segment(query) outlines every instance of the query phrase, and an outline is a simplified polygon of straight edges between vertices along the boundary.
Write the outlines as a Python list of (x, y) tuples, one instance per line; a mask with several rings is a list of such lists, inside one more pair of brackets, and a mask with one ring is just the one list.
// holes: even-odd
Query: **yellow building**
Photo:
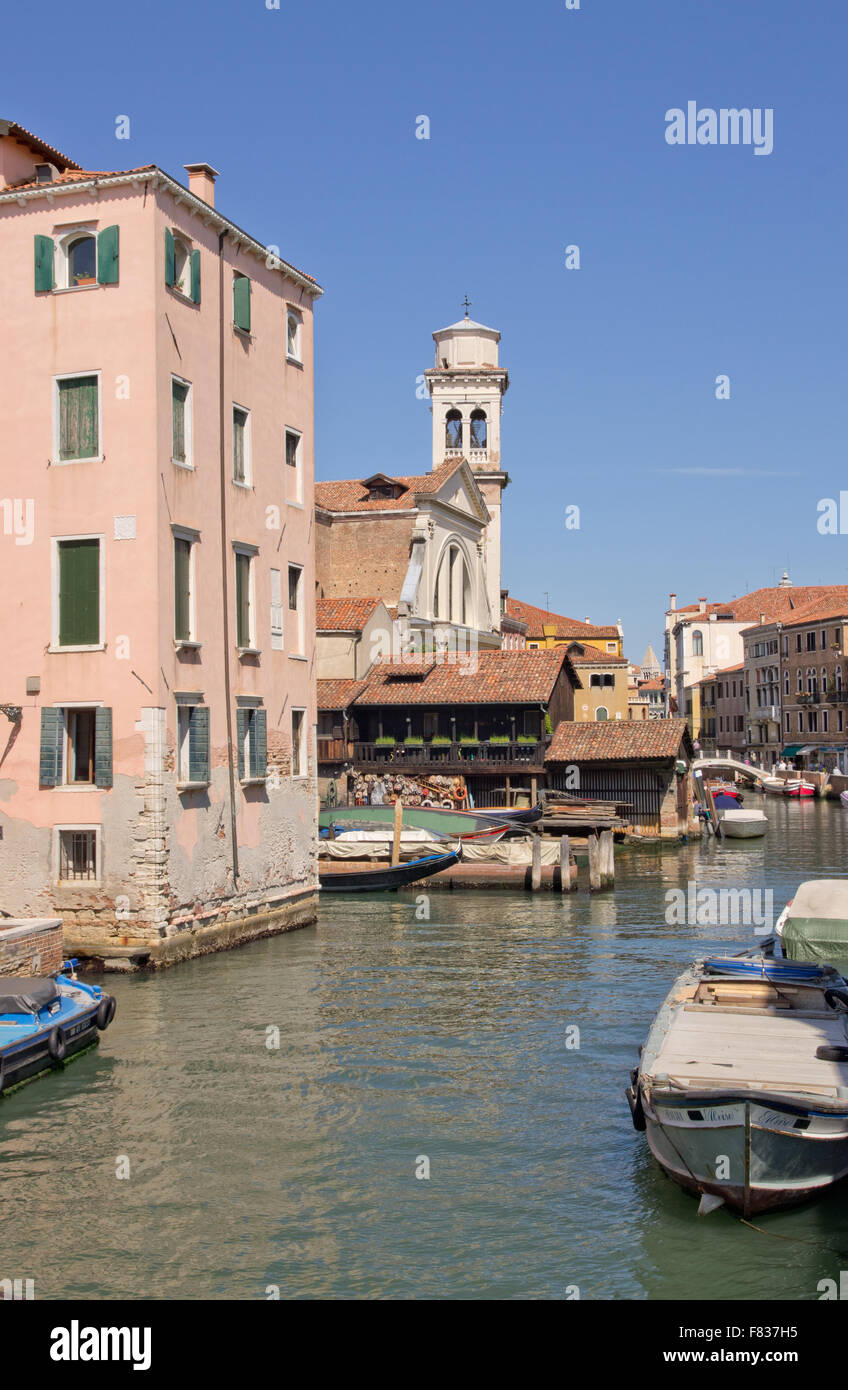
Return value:
[(503, 611), (511, 618), (519, 620), (527, 625), (526, 646), (530, 648), (546, 648), (567, 646), (573, 641), (588, 643), (603, 653), (621, 657), (623, 653), (623, 637), (620, 625), (597, 625), (552, 613), (506, 595)]
[(597, 625), (555, 614), (507, 596), (503, 607), (507, 616), (526, 624), (526, 647), (531, 648), (567, 648), (571, 660), (580, 675), (583, 688), (575, 694), (575, 721), (628, 720), (628, 663), (622, 652), (623, 639), (620, 625)]

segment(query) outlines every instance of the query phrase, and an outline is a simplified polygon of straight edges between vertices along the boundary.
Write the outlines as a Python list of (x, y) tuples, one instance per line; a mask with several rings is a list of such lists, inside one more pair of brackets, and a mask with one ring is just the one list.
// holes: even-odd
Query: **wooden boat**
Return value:
[(7, 977), (0, 984), (0, 1094), (61, 1065), (69, 1057), (95, 1044), (101, 1031), (110, 1025), (115, 1013), (115, 999), (96, 986), (82, 983), (74, 974), (75, 961), (67, 961), (57, 976), (24, 978)]
[(801, 883), (776, 924), (775, 931), (780, 937), (783, 955), (794, 961), (807, 961), (828, 964), (844, 975), (848, 974), (848, 879), (817, 879)]
[[(403, 806), (403, 826), (431, 830), (449, 836), (451, 840), (487, 837), (498, 838), (510, 828), (509, 821), (484, 813), (451, 811), (446, 809)], [(394, 804), (382, 805), (336, 807), (322, 810), (319, 815), (319, 829), (335, 829), (336, 833), (346, 827), (361, 829), (376, 825), (394, 826)]]
[(783, 795), (785, 785), (782, 778), (771, 776), (762, 778), (762, 786), (766, 794), (779, 795)]
[(407, 884), (433, 875), (456, 864), (461, 856), (461, 845), (452, 851), (426, 855), (414, 860), (393, 865), (387, 862), (365, 864), (361, 861), (345, 860), (319, 863), (319, 884), (322, 892), (366, 892), (395, 890)]
[(652, 1154), (672, 1181), (701, 1198), (700, 1212), (725, 1204), (747, 1215), (816, 1197), (848, 1173), (848, 986), (832, 967), (767, 957), (762, 950), (744, 956), (698, 962), (678, 978), (654, 1021), (626, 1092), (635, 1128), (645, 1132)]
[(534, 806), (526, 807), (517, 807), (497, 806), (485, 808), (485, 814), (507, 820), (513, 824), (520, 824), (525, 825), (534, 824), (541, 820), (544, 813), (542, 803), (538, 802)]
[(814, 784), (806, 782), (802, 779), (790, 779), (785, 782), (783, 788), (784, 795), (796, 799), (806, 799), (814, 797), (816, 793), (816, 788)]
[(712, 782), (705, 784), (712, 793), (716, 809), (730, 808), (742, 805), (744, 799), (741, 793), (734, 785), (724, 782)]
[(764, 836), (768, 828), (768, 821), (764, 812), (758, 809), (726, 808), (720, 812), (719, 819), (725, 836), (731, 838), (752, 838)]

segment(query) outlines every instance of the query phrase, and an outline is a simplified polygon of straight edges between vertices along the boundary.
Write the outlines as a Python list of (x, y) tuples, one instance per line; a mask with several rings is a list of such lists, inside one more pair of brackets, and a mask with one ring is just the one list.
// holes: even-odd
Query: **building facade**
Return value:
[(62, 916), (69, 953), (113, 962), (157, 965), (312, 920), (316, 902), (315, 815), (314, 555), (310, 529), (313, 477), (313, 304), (322, 291), (314, 280), (277, 257), (215, 209), (215, 172), (208, 164), (187, 165), (187, 186), (154, 167), (90, 174), (17, 125), (0, 125), (0, 232), (5, 254), (2, 496), (13, 525), (0, 534), (9, 578), (2, 707), (10, 723), (0, 774), (0, 820), (5, 848), (2, 905), (16, 915)]

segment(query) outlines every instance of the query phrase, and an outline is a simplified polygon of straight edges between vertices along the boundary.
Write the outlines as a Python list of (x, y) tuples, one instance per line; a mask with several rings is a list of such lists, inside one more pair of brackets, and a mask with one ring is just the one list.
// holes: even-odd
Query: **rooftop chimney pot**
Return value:
[(196, 163), (183, 165), (189, 176), (189, 190), (193, 194), (214, 208), (214, 185), (219, 172), (207, 163)]

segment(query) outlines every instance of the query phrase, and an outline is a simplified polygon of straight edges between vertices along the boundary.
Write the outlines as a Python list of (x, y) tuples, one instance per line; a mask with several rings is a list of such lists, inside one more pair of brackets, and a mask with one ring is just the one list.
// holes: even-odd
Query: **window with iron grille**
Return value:
[(90, 881), (97, 880), (99, 875), (97, 835), (96, 829), (88, 828), (68, 828), (59, 831), (59, 879), (63, 882)]

